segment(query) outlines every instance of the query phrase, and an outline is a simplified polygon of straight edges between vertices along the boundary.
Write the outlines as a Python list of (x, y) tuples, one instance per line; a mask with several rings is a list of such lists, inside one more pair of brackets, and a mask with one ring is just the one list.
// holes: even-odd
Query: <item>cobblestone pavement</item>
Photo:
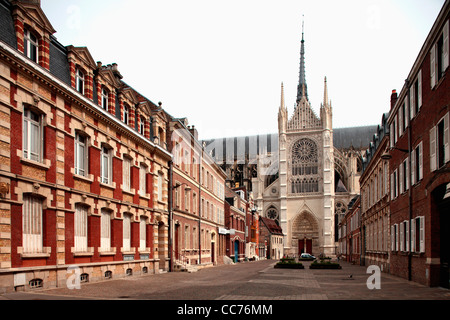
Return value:
[(342, 269), (336, 270), (323, 270), (309, 269), (310, 262), (304, 262), (305, 269), (274, 269), (274, 260), (263, 260), (261, 261), (249, 262), (205, 268), (193, 273), (179, 272), (165, 273), (153, 275), (133, 276), (126, 278), (107, 280), (102, 282), (82, 284), (80, 289), (57, 288), (30, 292), (17, 292), (0, 295), (0, 300), (73, 300), (77, 299), (112, 300), (247, 300), (450, 300), (450, 290), (442, 288), (431, 288), (400, 278), (383, 273), (380, 274), (380, 289), (368, 289), (367, 282), (372, 273), (367, 273), (367, 267), (352, 265), (341, 261)]

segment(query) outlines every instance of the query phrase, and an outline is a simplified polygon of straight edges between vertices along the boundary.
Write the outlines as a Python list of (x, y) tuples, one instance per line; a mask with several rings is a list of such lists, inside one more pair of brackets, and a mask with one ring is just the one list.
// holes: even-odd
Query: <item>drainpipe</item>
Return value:
[(173, 162), (169, 160), (169, 192), (168, 196), (169, 204), (169, 227), (169, 245), (168, 243), (169, 249), (169, 272), (173, 272), (173, 234), (172, 236), (173, 230)]
[[(408, 190), (408, 202), (409, 220), (408, 229), (409, 227), (408, 239), (409, 243), (408, 248), (408, 280), (411, 281), (412, 279), (412, 260), (411, 241), (412, 243), (411, 235), (412, 213), (412, 197), (411, 170), (413, 170), (412, 166), (411, 155), (411, 122), (408, 118), (408, 154), (409, 158), (408, 160), (409, 166), (409, 170), (408, 174), (409, 174), (408, 180), (410, 184)], [(405, 83), (407, 87), (407, 97), (409, 97), (410, 93), (409, 80), (406, 78)], [(411, 107), (408, 102), (409, 110), (408, 117), (411, 118), (410, 114), (411, 110)]]

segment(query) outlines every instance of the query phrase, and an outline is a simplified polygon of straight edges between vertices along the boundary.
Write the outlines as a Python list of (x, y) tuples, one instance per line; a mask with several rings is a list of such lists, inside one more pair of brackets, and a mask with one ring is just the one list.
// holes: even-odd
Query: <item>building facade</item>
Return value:
[[(381, 271), (385, 272), (389, 272), (390, 234), (390, 179), (389, 162), (385, 157), (386, 153), (389, 152), (389, 127), (387, 123), (389, 113), (382, 115), (382, 121), (374, 135), (369, 147), (363, 160), (363, 169), (360, 180), (361, 198), (361, 224), (363, 240), (362, 252), (363, 258), (362, 262), (366, 265), (375, 265), (379, 266)], [(395, 104), (397, 100), (397, 94), (394, 90), (391, 96), (391, 105)]]
[(188, 126), (187, 119), (171, 119), (168, 142), (174, 157), (171, 177), (171, 211), (173, 224), (172, 237), (173, 264), (207, 265), (223, 264), (223, 258), (226, 254), (225, 236), (218, 231), (225, 226), (224, 202), (225, 196), (225, 173), (212, 159), (209, 155), (205, 153), (202, 145), (198, 140), (198, 135), (195, 127)]
[(168, 269), (168, 172), (171, 155), (166, 149), (152, 139), (152, 131), (160, 129), (153, 121), (155, 105), (124, 82), (116, 65), (103, 65), (99, 62), (95, 63), (87, 48), (60, 45), (53, 36), (54, 30), (40, 7), (39, 1), (1, 1), (0, 66), (1, 150), (0, 182), (2, 189), (0, 202), (1, 212), (0, 290), (26, 290), (30, 288), (65, 285), (69, 276), (68, 265), (77, 266), (81, 281), (92, 281), (135, 274), (156, 273)]
[(395, 104), (391, 109), (388, 121), (390, 132), (389, 170), (390, 174), (390, 211), (391, 243), (390, 270), (392, 274), (430, 286), (440, 286), (449, 288), (450, 238), (449, 201), (450, 187), (449, 106), (450, 96), (448, 71), (449, 61), (449, 32), (450, 2), (446, 0), (416, 59)]
[(339, 248), (338, 255), (340, 259), (355, 264), (362, 264), (361, 255), (363, 248), (363, 242), (361, 230), (361, 208), (360, 197), (358, 194), (348, 205), (348, 210), (339, 223)]
[(266, 258), (271, 259), (278, 260), (282, 258), (284, 250), (283, 249), (284, 245), (283, 244), (283, 233), (281, 228), (276, 221), (265, 217), (260, 217), (259, 221), (260, 225), (260, 238), (263, 239), (266, 247)]

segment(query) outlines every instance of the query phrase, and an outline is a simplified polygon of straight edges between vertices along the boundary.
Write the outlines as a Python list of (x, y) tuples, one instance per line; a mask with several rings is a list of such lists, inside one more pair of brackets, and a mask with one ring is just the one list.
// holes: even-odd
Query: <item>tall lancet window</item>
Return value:
[(294, 143), (292, 150), (292, 162), (291, 166), (292, 170), (291, 175), (291, 193), (314, 193), (319, 192), (318, 151), (317, 144), (312, 140), (307, 138), (303, 138)]

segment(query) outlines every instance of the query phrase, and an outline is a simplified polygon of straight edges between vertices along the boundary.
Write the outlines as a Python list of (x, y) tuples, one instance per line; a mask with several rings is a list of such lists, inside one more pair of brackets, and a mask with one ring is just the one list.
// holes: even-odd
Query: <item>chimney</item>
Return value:
[(198, 140), (198, 132), (194, 125), (193, 125), (189, 127), (189, 130), (192, 135), (193, 135), (196, 140)]
[(390, 109), (392, 110), (395, 105), (397, 101), (397, 93), (395, 89), (393, 91), (392, 89), (391, 98), (391, 105)]

